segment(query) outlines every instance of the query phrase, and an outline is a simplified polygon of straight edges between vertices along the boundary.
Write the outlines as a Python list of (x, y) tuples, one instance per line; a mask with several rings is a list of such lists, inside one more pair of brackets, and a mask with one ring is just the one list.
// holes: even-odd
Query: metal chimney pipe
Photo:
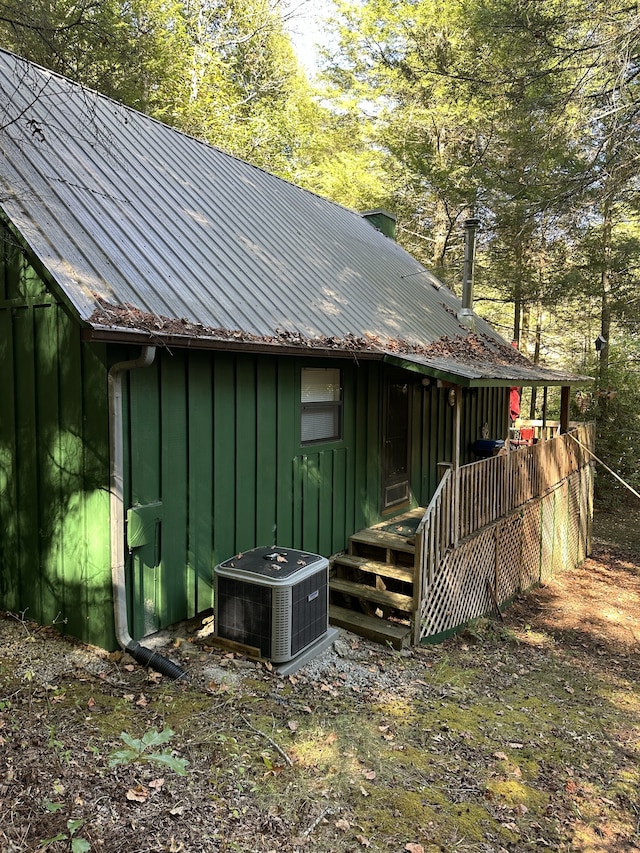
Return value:
[(469, 218), (464, 222), (465, 234), (465, 251), (464, 258), (462, 304), (460, 311), (458, 313), (458, 320), (464, 325), (472, 329), (476, 327), (473, 314), (473, 286), (476, 234), (479, 223), (478, 218)]

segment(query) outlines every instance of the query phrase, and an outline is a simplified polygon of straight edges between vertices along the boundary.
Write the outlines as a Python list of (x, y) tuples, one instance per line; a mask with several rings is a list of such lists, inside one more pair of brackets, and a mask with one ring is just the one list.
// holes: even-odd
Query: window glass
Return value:
[(301, 440), (303, 444), (316, 442), (337, 440), (341, 438), (341, 417), (342, 401), (340, 368), (302, 368), (301, 373)]

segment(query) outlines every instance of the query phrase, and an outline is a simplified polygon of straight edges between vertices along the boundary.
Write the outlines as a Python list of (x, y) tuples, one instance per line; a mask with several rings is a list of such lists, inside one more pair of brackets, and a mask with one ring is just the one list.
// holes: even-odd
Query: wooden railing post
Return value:
[(454, 529), (453, 542), (455, 548), (460, 540), (461, 521), (460, 514), (460, 473), (461, 451), (461, 420), (462, 398), (461, 389), (457, 388), (455, 396), (454, 421), (454, 445), (453, 450), (454, 454), (453, 463), (453, 467), (455, 476), (453, 500), (453, 517)]
[(506, 460), (505, 464), (502, 468), (503, 492), (503, 501), (501, 509), (501, 516), (509, 512), (511, 508), (511, 460), (512, 454), (509, 450), (506, 454)]
[(438, 484), (439, 484), (447, 472), (451, 470), (453, 466), (451, 462), (443, 462), (437, 463), (438, 479)]
[(429, 544), (424, 540), (429, 538), (425, 534), (425, 526), (417, 532), (415, 539), (414, 574), (413, 593), (413, 628), (412, 645), (419, 645), (421, 638), (421, 631), (422, 605), (424, 593), (424, 575), (425, 545)]
[(461, 490), (460, 483), (461, 477), (460, 468), (454, 469), (453, 498), (453, 520), (453, 546), (457, 547), (460, 539), (461, 521), (461, 505), (460, 498)]

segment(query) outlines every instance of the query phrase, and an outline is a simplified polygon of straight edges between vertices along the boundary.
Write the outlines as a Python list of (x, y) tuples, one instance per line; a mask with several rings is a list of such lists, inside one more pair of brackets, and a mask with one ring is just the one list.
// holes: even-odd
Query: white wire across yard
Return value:
[(611, 474), (630, 491), (637, 497), (640, 498), (640, 493), (631, 486), (620, 476), (610, 468), (589, 449), (570, 433), (567, 433), (580, 447), (588, 453)]

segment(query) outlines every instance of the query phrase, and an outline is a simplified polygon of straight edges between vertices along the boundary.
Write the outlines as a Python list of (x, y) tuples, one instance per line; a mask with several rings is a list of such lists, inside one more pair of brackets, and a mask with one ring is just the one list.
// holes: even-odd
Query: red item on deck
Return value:
[(510, 390), (510, 417), (511, 421), (515, 421), (520, 415), (520, 397), (521, 389), (513, 386)]

